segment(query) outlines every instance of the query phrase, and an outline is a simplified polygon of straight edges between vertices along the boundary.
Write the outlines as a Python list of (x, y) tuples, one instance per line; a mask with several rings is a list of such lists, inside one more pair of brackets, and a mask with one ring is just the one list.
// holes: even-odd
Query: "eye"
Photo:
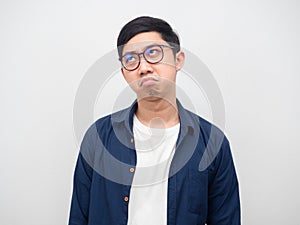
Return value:
[(145, 52), (145, 54), (149, 56), (150, 57), (156, 57), (160, 55), (161, 54), (161, 50), (160, 47), (156, 46), (152, 46), (152, 47), (147, 48)]
[(135, 54), (127, 54), (123, 57), (123, 61), (125, 64), (129, 64), (135, 62), (137, 59)]

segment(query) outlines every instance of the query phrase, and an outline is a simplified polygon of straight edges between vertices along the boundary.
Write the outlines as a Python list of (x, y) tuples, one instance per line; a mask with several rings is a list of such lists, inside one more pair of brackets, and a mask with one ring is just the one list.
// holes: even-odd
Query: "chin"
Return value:
[(149, 90), (146, 92), (141, 93), (143, 94), (138, 94), (138, 99), (140, 100), (144, 100), (151, 101), (161, 99), (162, 97), (157, 91), (153, 90)]

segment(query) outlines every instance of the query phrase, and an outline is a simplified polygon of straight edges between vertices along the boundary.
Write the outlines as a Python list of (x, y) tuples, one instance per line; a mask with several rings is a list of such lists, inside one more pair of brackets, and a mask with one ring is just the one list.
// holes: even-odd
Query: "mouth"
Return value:
[(157, 76), (149, 76), (142, 78), (141, 80), (140, 78), (139, 85), (140, 87), (145, 86), (150, 86), (156, 84), (159, 79)]

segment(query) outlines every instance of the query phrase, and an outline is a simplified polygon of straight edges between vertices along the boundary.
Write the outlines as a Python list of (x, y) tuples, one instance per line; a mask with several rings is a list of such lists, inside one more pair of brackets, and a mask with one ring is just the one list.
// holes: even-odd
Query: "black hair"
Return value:
[(148, 32), (155, 31), (161, 34), (162, 39), (169, 43), (170, 45), (174, 47), (174, 54), (180, 50), (180, 42), (178, 36), (167, 22), (161, 19), (148, 16), (142, 16), (134, 19), (125, 24), (121, 30), (118, 37), (117, 42), (118, 51), (119, 57), (121, 57), (124, 45), (133, 37), (138, 34), (144, 32)]

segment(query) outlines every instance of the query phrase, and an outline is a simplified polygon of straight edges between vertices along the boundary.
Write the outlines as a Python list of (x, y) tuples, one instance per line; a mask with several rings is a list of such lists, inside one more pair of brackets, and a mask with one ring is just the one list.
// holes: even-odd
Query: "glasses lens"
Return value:
[(146, 48), (143, 53), (137, 53), (133, 52), (127, 53), (123, 56), (121, 62), (125, 69), (130, 71), (134, 70), (139, 66), (140, 60), (140, 55), (143, 54), (145, 60), (149, 63), (155, 64), (161, 61), (163, 57), (163, 50), (161, 46), (157, 45), (153, 45)]
[(162, 60), (163, 56), (163, 51), (161, 47), (159, 46), (151, 46), (147, 48), (144, 52), (144, 56), (146, 60), (150, 63), (156, 63)]
[(132, 53), (128, 53), (122, 57), (122, 63), (125, 68), (129, 70), (133, 70), (138, 66), (139, 62), (139, 58), (138, 54)]

